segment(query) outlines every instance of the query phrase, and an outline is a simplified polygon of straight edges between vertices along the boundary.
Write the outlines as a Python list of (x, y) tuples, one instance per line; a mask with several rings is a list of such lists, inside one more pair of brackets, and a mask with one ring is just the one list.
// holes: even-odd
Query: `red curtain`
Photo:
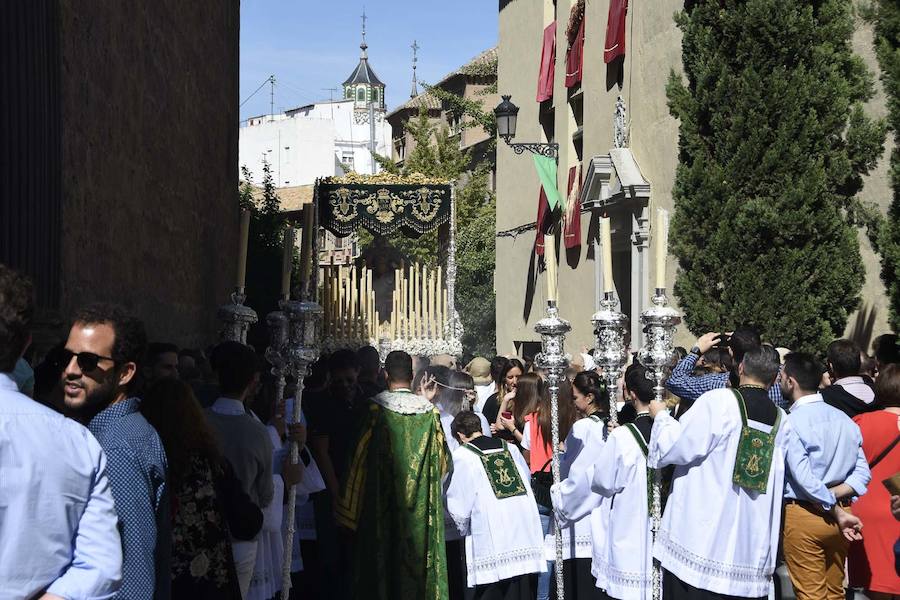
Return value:
[(545, 28), (543, 35), (542, 50), (536, 98), (538, 102), (543, 102), (552, 98), (555, 73), (556, 45), (556, 21), (554, 21)]
[(582, 18), (575, 39), (567, 51), (566, 62), (566, 71), (565, 84), (568, 89), (582, 81), (585, 20), (586, 19)]
[(609, 63), (618, 57), (625, 54), (625, 33), (626, 19), (628, 0), (610, 0), (604, 52), (604, 62)]
[[(569, 171), (568, 177), (567, 200), (567, 209), (565, 217), (563, 234), (565, 248), (570, 249), (581, 246), (581, 217), (580, 198), (582, 189), (582, 185), (580, 167), (572, 166)], [(576, 174), (578, 179), (577, 194), (572, 194), (575, 187)]]
[(544, 253), (544, 236), (549, 227), (551, 219), (551, 213), (548, 200), (542, 185), (540, 187), (538, 209), (536, 224), (535, 253), (541, 257)]

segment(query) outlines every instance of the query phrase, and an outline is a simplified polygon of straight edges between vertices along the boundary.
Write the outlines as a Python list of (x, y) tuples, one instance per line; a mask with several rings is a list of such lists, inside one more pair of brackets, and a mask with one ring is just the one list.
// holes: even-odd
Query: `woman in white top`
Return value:
[[(572, 385), (572, 400), (580, 418), (573, 425), (565, 441), (565, 451), (561, 458), (561, 485), (552, 491), (555, 506), (561, 506), (562, 498), (568, 496), (580, 484), (586, 496), (590, 494), (590, 481), (586, 474), (593, 466), (606, 440), (609, 399), (606, 386), (594, 371), (582, 371), (575, 376)], [(566, 525), (562, 531), (569, 534), (564, 547), (564, 566), (565, 598), (575, 600), (604, 598), (592, 572), (593, 545), (592, 534), (591, 510), (583, 510), (578, 518), (562, 522)], [(589, 499), (591, 509), (599, 504), (599, 498)]]

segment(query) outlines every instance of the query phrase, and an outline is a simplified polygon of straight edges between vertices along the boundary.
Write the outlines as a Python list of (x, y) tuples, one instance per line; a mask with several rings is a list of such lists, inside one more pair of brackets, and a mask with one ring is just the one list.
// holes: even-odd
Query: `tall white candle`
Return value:
[(292, 226), (288, 225), (283, 234), (283, 251), (281, 293), (283, 298), (290, 299), (291, 274), (293, 254), (293, 243), (294, 239), (293, 235), (294, 231)]
[(547, 291), (547, 300), (554, 302), (557, 300), (557, 270), (556, 247), (556, 238), (555, 234), (549, 234), (545, 236), (544, 249), (544, 257), (546, 269)]
[(612, 269), (612, 258), (611, 237), (610, 220), (607, 216), (600, 219), (600, 232), (602, 261), (604, 285), (604, 292), (613, 292), (615, 288), (613, 280)]
[(248, 247), (250, 218), (251, 214), (247, 208), (241, 211), (239, 235), (239, 247), (237, 273), (237, 287), (241, 288), (245, 287), (246, 279), (246, 268)]
[(661, 209), (657, 209), (656, 236), (656, 288), (661, 289), (666, 287), (666, 265), (668, 238), (668, 230), (669, 218), (668, 211)]

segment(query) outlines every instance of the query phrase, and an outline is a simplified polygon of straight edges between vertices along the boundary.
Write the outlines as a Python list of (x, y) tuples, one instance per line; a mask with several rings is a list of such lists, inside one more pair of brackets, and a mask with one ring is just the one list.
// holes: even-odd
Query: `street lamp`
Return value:
[(514, 143), (510, 141), (516, 136), (518, 106), (511, 102), (511, 95), (503, 95), (501, 103), (494, 110), (498, 134), (508, 146), (512, 148), (516, 154), (523, 154), (526, 150), (538, 154), (558, 159), (559, 143)]
[[(569, 356), (565, 353), (564, 344), (566, 335), (571, 329), (570, 323), (559, 317), (555, 294), (548, 291), (547, 316), (536, 323), (535, 330), (541, 337), (542, 351), (536, 357), (536, 363), (539, 368), (546, 370), (551, 402), (551, 435), (553, 451), (551, 465), (552, 477), (555, 484), (560, 482), (560, 439), (558, 408), (559, 398), (559, 384), (569, 363)], [(511, 95), (503, 95), (501, 103), (494, 110), (498, 134), (515, 153), (520, 155), (527, 151), (555, 159), (558, 167), (559, 157), (559, 145), (555, 143), (511, 143), (516, 133), (518, 107), (510, 101)], [(563, 541), (558, 521), (554, 520), (556, 566), (557, 600), (564, 600), (563, 561)], [(555, 276), (555, 241), (551, 234), (545, 257), (546, 264), (553, 266), (553, 271), (547, 270), (548, 286), (555, 290), (555, 283), (550, 287), (550, 278)]]

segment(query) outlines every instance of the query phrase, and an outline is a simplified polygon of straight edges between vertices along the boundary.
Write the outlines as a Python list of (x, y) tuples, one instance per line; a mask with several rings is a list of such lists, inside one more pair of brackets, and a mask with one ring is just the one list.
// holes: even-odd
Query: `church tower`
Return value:
[(367, 45), (365, 37), (366, 32), (365, 27), (367, 18), (364, 12), (362, 18), (362, 41), (360, 45), (361, 52), (359, 63), (351, 74), (343, 84), (345, 99), (353, 99), (357, 109), (367, 109), (370, 102), (374, 104), (376, 110), (385, 111), (385, 105), (384, 92), (385, 86), (378, 78), (368, 61), (367, 52)]

